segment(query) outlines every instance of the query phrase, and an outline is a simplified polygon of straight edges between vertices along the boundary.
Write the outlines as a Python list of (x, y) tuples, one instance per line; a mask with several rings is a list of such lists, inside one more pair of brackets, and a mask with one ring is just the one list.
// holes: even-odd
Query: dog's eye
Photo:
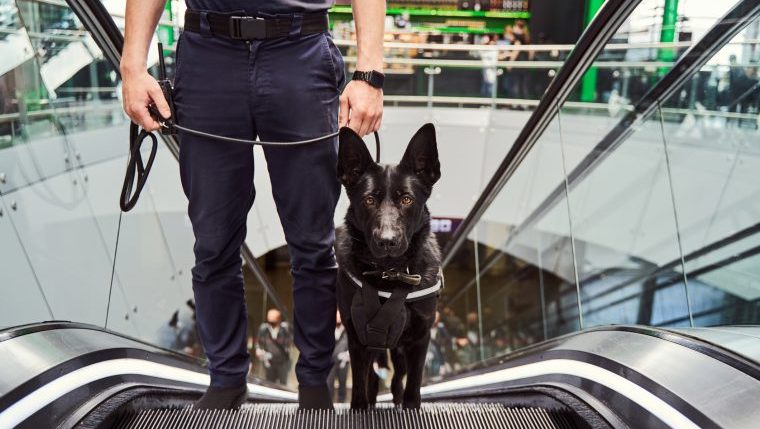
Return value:
[(411, 197), (407, 196), (403, 196), (401, 200), (401, 204), (406, 206), (411, 205), (414, 201)]
[(370, 196), (369, 196), (364, 199), (365, 206), (371, 206), (375, 205), (376, 201), (374, 197)]

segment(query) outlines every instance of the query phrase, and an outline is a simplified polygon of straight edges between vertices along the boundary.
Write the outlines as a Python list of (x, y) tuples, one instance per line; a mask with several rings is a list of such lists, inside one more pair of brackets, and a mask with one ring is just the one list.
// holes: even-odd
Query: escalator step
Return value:
[(372, 411), (351, 412), (346, 405), (336, 405), (336, 412), (314, 411), (298, 411), (296, 404), (267, 404), (247, 405), (238, 411), (196, 411), (188, 408), (143, 410), (126, 414), (116, 427), (122, 429), (188, 428), (193, 429), (227, 428), (276, 429), (326, 429), (330, 428), (347, 429), (398, 429), (409, 428), (420, 429), (495, 428), (568, 429), (575, 427), (567, 412), (537, 408), (509, 408), (499, 404), (479, 403), (428, 403), (419, 410), (399, 410), (382, 404)]

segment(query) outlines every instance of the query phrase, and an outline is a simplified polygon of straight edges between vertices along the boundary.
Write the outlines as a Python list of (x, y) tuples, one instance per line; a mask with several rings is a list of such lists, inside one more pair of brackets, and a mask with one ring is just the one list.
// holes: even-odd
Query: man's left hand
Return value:
[(370, 85), (366, 82), (360, 81), (350, 81), (346, 86), (340, 98), (339, 127), (347, 126), (354, 130), (359, 136), (364, 136), (379, 129), (381, 124), (383, 109), (383, 91)]

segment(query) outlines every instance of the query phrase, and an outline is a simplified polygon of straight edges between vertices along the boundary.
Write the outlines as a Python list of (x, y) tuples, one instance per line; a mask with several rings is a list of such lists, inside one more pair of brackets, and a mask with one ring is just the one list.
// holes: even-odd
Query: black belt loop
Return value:
[(289, 38), (296, 38), (300, 36), (302, 27), (303, 19), (303, 14), (299, 13), (292, 14), (292, 19), (289, 34)]
[(200, 17), (200, 34), (206, 37), (210, 37), (212, 35), (209, 22), (208, 19), (208, 13), (204, 11), (203, 11), (199, 13)]

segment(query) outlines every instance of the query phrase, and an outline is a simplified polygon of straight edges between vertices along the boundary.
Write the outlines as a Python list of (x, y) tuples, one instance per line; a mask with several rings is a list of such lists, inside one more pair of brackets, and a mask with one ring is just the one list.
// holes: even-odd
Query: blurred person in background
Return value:
[[(499, 52), (494, 49), (478, 51), (482, 62), (482, 82), (480, 92), (482, 97), (492, 97), (494, 94), (497, 76), (497, 64)], [(496, 43), (495, 36), (491, 36), (485, 35), (482, 40), (482, 44), (486, 46), (495, 46)]]
[(444, 324), (448, 329), (451, 335), (455, 337), (459, 337), (464, 335), (464, 325), (460, 318), (455, 314), (452, 308), (447, 306), (443, 308), (441, 315), (441, 319)]
[(257, 359), (262, 362), (264, 369), (266, 380), (272, 382), (286, 385), (291, 366), (290, 355), (290, 350), (292, 342), (292, 336), (288, 324), (282, 321), (280, 311), (276, 309), (271, 309), (267, 311), (266, 322), (261, 324), (258, 330), (255, 354)]
[[(11, 94), (4, 78), (0, 78), (0, 114), (11, 113), (13, 106), (12, 107), (13, 102)], [(0, 122), (0, 136), (8, 135), (12, 134), (13, 121), (9, 121), (5, 122)]]
[[(350, 367), (350, 358), (348, 348), (348, 339), (345, 328), (338, 312), (336, 315), (335, 339), (336, 345), (333, 353), (334, 365), (328, 377), (328, 386), (330, 389), (330, 396), (335, 399), (340, 403), (346, 402), (347, 384), (347, 379)], [(335, 382), (336, 378), (338, 382), (337, 397), (335, 397)]]
[[(505, 25), (502, 36), (496, 43), (500, 46), (509, 46), (513, 44), (515, 39), (511, 25)], [(512, 69), (511, 67), (507, 67), (506, 72), (502, 75), (500, 85), (502, 91), (507, 97), (511, 97), (511, 89), (510, 73)], [(499, 61), (515, 61), (518, 52), (510, 50), (499, 51)]]
[(759, 85), (758, 86), (757, 66), (755, 62), (749, 67), (743, 67), (740, 73), (736, 78), (731, 87), (732, 97), (732, 103), (736, 106), (730, 110), (745, 114), (749, 113), (757, 106)]
[[(513, 69), (511, 76), (513, 92), (512, 97), (519, 99), (531, 99), (530, 86), (530, 77), (532, 74), (532, 69), (521, 67), (517, 67)], [(512, 29), (513, 41), (512, 45), (520, 47), (530, 45), (530, 35), (524, 20), (517, 20)], [(534, 53), (523, 50), (518, 50), (514, 58), (515, 61), (528, 61), (534, 59)]]
[(431, 338), (428, 349), (425, 365), (425, 373), (427, 377), (432, 377), (441, 376), (451, 372), (452, 370), (451, 364), (455, 359), (452, 347), (452, 338), (441, 319), (441, 314), (436, 311), (435, 321), (431, 329)]

